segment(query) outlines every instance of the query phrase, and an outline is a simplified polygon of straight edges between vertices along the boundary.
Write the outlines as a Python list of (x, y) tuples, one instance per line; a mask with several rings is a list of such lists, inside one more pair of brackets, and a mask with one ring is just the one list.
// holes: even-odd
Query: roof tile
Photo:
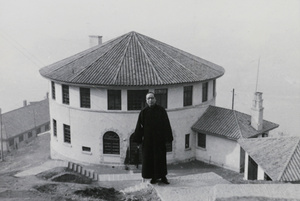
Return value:
[(205, 112), (200, 118), (192, 127), (192, 129), (198, 132), (202, 132), (212, 134), (223, 136), (232, 139), (236, 140), (240, 138), (246, 138), (253, 137), (259, 134), (266, 132), (275, 128), (280, 125), (264, 120), (263, 123), (263, 129), (258, 131), (253, 128), (250, 124), (251, 116), (237, 111), (219, 107), (213, 106), (209, 106)]
[(287, 137), (273, 138), (267, 137), (265, 138), (255, 138), (243, 139), (237, 140), (241, 146), (257, 164), (261, 166), (265, 172), (273, 181), (300, 181), (300, 137)]
[(135, 32), (131, 32), (107, 42), (45, 67), (40, 70), (41, 75), (49, 79), (72, 84), (79, 84), (107, 86), (149, 86), (198, 82), (210, 79), (216, 79), (224, 74), (224, 68), (178, 49), (146, 36)]

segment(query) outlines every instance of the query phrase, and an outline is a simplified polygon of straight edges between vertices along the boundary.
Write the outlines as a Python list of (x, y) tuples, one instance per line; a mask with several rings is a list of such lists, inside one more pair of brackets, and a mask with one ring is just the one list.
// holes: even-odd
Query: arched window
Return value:
[(109, 131), (110, 132), (106, 132), (103, 137), (103, 153), (106, 154), (120, 154), (120, 142), (119, 137), (115, 132)]

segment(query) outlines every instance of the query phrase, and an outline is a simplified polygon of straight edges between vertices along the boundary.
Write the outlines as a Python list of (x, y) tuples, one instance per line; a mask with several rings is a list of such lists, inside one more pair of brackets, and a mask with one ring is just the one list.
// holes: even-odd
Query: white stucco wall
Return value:
[(240, 147), (236, 141), (231, 140), (210, 135), (206, 135), (206, 148), (197, 147), (196, 150), (196, 159), (199, 160), (229, 169), (238, 172), (240, 171)]
[(258, 180), (264, 180), (264, 175), (265, 173), (261, 166), (258, 165), (257, 179)]
[[(107, 110), (107, 89), (91, 87), (91, 108), (80, 108), (80, 91), (78, 86), (69, 86), (69, 93), (70, 105), (62, 104), (62, 85), (55, 83), (56, 99), (54, 100), (50, 97), (50, 105), (51, 127), (53, 118), (57, 121), (57, 137), (53, 137), (53, 130), (51, 133), (51, 157), (57, 159), (69, 160), (81, 163), (90, 163), (99, 164), (104, 163), (122, 164), (125, 158), (126, 150), (129, 145), (129, 138), (134, 131), (138, 115), (140, 111), (127, 111), (127, 89), (121, 89), (121, 105), (122, 109), (117, 111)], [(187, 160), (195, 157), (195, 148), (196, 136), (190, 128), (204, 112), (209, 105), (214, 105), (215, 101), (212, 89), (213, 81), (209, 81), (209, 86), (208, 101), (202, 104), (202, 83), (193, 84), (193, 106), (183, 107), (183, 85), (163, 87), (160, 88), (168, 88), (168, 106), (167, 110), (171, 124), (174, 138), (173, 145), (173, 151), (167, 154), (168, 163)], [(103, 136), (108, 130), (117, 133), (120, 139), (120, 155), (115, 155), (103, 154)], [(64, 143), (63, 132), (63, 124), (69, 125), (71, 129), (71, 144)], [(185, 150), (185, 135), (190, 133), (190, 148)], [(91, 147), (91, 152), (82, 152), (82, 146)], [(155, 88), (146, 88), (153, 92)]]
[(249, 159), (248, 161), (249, 156), (247, 152), (245, 152), (245, 165), (244, 174), (244, 178), (242, 179), (247, 180), (248, 180), (248, 169)]

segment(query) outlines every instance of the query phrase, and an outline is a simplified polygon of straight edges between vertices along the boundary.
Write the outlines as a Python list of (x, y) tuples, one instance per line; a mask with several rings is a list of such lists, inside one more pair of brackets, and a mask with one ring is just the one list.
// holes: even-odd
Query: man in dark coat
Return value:
[(156, 104), (155, 93), (149, 92), (146, 97), (147, 106), (141, 110), (138, 119), (135, 131), (133, 140), (139, 144), (142, 144), (142, 177), (147, 179), (151, 178), (151, 183), (156, 183), (159, 178), (162, 182), (166, 184), (170, 184), (169, 183), (166, 177), (167, 173), (166, 152), (166, 142), (172, 142), (173, 140), (172, 132), (168, 116), (166, 110), (162, 107)]

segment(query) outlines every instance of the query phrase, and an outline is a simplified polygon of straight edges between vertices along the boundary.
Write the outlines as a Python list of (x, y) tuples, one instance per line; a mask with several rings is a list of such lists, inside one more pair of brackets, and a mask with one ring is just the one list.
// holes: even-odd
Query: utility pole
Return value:
[(235, 91), (233, 87), (232, 94), (232, 110), (234, 110), (234, 98), (235, 94), (234, 91)]
[(1, 141), (1, 161), (3, 161), (3, 142), (2, 127), (2, 112), (0, 107), (0, 127)]

